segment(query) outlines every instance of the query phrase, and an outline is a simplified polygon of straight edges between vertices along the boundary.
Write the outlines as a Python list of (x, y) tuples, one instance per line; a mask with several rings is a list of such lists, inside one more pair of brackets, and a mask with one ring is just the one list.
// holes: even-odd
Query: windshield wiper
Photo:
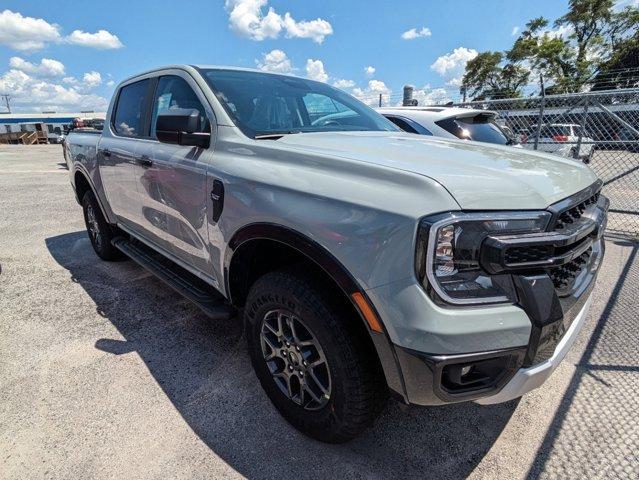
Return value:
[(254, 139), (258, 140), (261, 139), (267, 139), (276, 140), (286, 135), (302, 133), (299, 131), (295, 131), (291, 130), (291, 131), (276, 132), (272, 132), (263, 134), (259, 134), (254, 136)]

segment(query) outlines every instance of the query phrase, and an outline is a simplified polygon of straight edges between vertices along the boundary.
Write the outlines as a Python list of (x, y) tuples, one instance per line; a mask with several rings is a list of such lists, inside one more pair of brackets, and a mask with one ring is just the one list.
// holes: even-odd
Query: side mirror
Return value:
[(157, 117), (155, 131), (157, 139), (161, 142), (166, 143), (207, 148), (210, 144), (210, 133), (206, 132), (198, 132), (201, 128), (200, 114), (197, 109), (170, 109), (159, 113)]

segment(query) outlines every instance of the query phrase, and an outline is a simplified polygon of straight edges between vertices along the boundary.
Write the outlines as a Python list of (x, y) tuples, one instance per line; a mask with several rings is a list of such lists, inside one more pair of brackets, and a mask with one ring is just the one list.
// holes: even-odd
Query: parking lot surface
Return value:
[(104, 263), (94, 255), (85, 231), (80, 208), (74, 200), (60, 146), (0, 146), (0, 479), (214, 478), (509, 478), (639, 478), (639, 421), (639, 273), (638, 244), (610, 237), (587, 324), (565, 361), (544, 386), (518, 401), (484, 407), (472, 403), (430, 408), (406, 408), (392, 402), (377, 423), (361, 437), (345, 445), (324, 445), (302, 436), (277, 414), (258, 384), (249, 362), (239, 321), (212, 322), (195, 307), (132, 262)]

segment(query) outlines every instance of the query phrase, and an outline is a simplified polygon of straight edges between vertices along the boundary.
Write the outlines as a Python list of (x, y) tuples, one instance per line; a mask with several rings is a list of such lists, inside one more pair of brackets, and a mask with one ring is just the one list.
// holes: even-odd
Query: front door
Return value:
[[(207, 205), (209, 201), (207, 182), (207, 175), (213, 155), (212, 150), (195, 147), (154, 142), (151, 156), (155, 190), (142, 193), (144, 207), (154, 208), (159, 197), (165, 209), (166, 232), (172, 253), (181, 261), (203, 273), (216, 282), (210, 260), (207, 221)], [(199, 90), (187, 74), (177, 73), (170, 75), (166, 75), (159, 77), (153, 101), (151, 121), (151, 136), (155, 137), (155, 123), (159, 112), (172, 108), (195, 109), (200, 112), (202, 131), (210, 131), (212, 114), (207, 112), (204, 106), (207, 102), (195, 93)]]

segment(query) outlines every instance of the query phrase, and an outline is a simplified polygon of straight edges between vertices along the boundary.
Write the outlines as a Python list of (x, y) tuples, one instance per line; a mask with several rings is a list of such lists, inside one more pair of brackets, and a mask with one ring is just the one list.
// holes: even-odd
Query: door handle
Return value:
[(111, 154), (110, 150), (106, 149), (100, 149), (99, 152), (100, 153), (105, 157), (110, 157), (111, 155)]
[(143, 155), (135, 160), (140, 165), (145, 168), (149, 168), (153, 165), (153, 161), (147, 155)]

